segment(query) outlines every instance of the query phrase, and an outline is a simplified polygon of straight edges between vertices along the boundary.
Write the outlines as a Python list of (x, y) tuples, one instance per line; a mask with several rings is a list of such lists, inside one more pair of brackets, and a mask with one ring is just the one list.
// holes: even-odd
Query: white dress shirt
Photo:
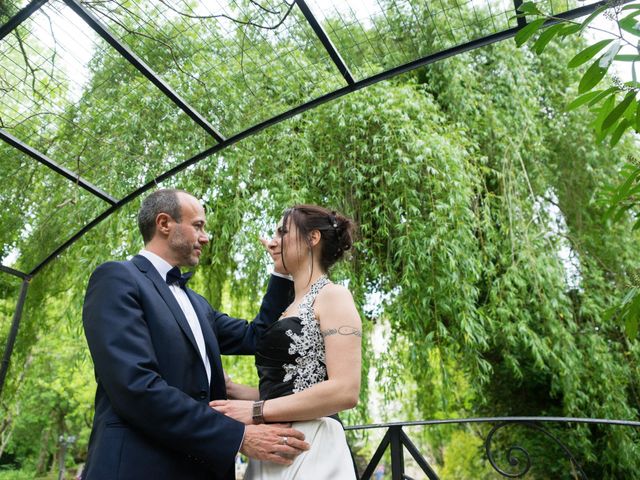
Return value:
[[(211, 384), (211, 365), (207, 354), (202, 330), (196, 313), (185, 291), (180, 287), (178, 283), (167, 285), (176, 299), (189, 324), (203, 362), (206, 372), (209, 384)], [(138, 253), (150, 261), (165, 282), (166, 280), (166, 274), (174, 267), (157, 255), (147, 250), (143, 249)]]

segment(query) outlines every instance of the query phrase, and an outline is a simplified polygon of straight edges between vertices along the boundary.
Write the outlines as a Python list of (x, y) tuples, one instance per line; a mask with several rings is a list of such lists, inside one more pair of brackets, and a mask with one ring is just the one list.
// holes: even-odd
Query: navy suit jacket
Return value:
[(104, 263), (90, 277), (83, 310), (83, 326), (94, 364), (97, 383), (94, 419), (84, 480), (148, 479), (161, 480), (234, 479), (234, 460), (244, 434), (244, 425), (212, 410), (208, 405), (209, 400), (226, 398), (220, 354), (254, 354), (256, 339), (286, 308), (291, 298), (292, 282), (273, 275), (258, 314), (252, 323), (230, 317), (213, 309), (204, 298), (187, 288), (187, 292), (201, 325), (212, 372), (210, 385), (201, 357), (186, 318), (165, 281), (147, 259), (138, 255), (129, 261)]

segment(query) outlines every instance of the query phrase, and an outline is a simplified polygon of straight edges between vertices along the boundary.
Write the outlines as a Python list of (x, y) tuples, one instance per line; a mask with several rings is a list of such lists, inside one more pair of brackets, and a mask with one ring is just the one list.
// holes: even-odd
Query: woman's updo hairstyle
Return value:
[(321, 236), (320, 247), (320, 264), (324, 271), (328, 271), (335, 263), (343, 257), (345, 252), (352, 247), (355, 224), (352, 220), (339, 213), (317, 205), (300, 204), (286, 210), (283, 216), (283, 226), (288, 225), (289, 218), (296, 227), (301, 238), (305, 239), (306, 244), (311, 248), (310, 233), (314, 230), (318, 230)]

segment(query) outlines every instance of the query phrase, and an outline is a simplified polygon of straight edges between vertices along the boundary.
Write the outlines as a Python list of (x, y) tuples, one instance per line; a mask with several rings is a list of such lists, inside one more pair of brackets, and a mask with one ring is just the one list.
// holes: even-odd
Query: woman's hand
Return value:
[(209, 403), (209, 406), (213, 409), (247, 425), (253, 424), (252, 412), (253, 406), (253, 401), (245, 400), (214, 400)]
[(224, 371), (223, 372), (225, 383), (225, 387), (227, 391), (231, 388), (232, 388), (233, 384), (231, 377)]
[(259, 392), (257, 388), (241, 384), (234, 383), (229, 375), (224, 371), (225, 387), (227, 394), (227, 398), (237, 400), (259, 400)]

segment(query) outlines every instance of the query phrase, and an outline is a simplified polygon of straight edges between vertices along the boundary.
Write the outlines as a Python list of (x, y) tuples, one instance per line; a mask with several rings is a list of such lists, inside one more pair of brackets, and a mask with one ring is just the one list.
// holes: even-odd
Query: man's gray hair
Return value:
[(178, 193), (187, 193), (180, 190), (174, 189), (160, 189), (147, 196), (143, 201), (138, 214), (138, 226), (143, 238), (144, 243), (147, 244), (154, 236), (156, 227), (155, 222), (158, 214), (163, 213), (170, 215), (176, 222), (181, 223), (181, 208)]

